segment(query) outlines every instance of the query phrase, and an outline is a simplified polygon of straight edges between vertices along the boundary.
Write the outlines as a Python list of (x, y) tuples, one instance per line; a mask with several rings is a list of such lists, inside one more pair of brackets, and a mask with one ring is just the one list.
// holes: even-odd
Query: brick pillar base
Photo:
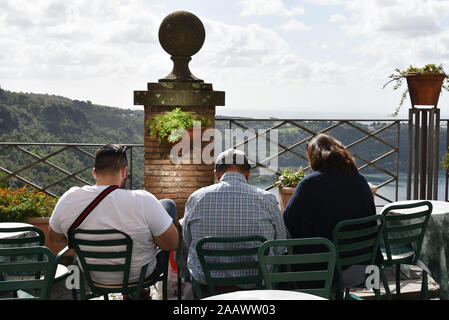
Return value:
[[(185, 205), (189, 196), (195, 191), (200, 188), (214, 183), (214, 164), (204, 164), (201, 160), (201, 164), (194, 164), (193, 157), (202, 156), (194, 153), (192, 144), (190, 147), (190, 164), (174, 164), (170, 157), (171, 146), (165, 143), (160, 143), (156, 138), (150, 137), (148, 128), (145, 129), (144, 148), (145, 157), (144, 170), (144, 186), (146, 190), (153, 194), (159, 199), (168, 198), (173, 199), (177, 206), (179, 219), (183, 217)], [(215, 125), (215, 107), (204, 107), (202, 108), (186, 107), (182, 111), (187, 111), (201, 117), (208, 117), (212, 122), (212, 129)], [(145, 121), (157, 115), (170, 112), (173, 108), (161, 107), (152, 107), (150, 108), (145, 108)], [(202, 141), (202, 149), (211, 142), (212, 141)]]

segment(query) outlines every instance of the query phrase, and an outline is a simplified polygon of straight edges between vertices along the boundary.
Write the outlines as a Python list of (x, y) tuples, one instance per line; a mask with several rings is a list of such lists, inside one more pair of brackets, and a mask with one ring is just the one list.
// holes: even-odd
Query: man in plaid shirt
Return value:
[[(203, 272), (196, 253), (196, 245), (199, 240), (208, 236), (221, 237), (259, 235), (264, 236), (267, 240), (278, 239), (286, 239), (287, 235), (281, 212), (276, 197), (272, 194), (247, 183), (251, 172), (251, 166), (245, 153), (234, 149), (229, 149), (219, 155), (215, 162), (215, 173), (218, 183), (198, 190), (191, 195), (186, 204), (183, 226), (183, 238), (188, 251), (187, 267), (192, 277), (201, 284), (206, 284)], [(218, 274), (214, 272), (212, 276), (216, 277), (227, 276), (239, 276), (254, 275), (255, 270), (245, 270), (239, 274), (234, 271), (225, 271)], [(278, 252), (273, 254), (284, 254), (283, 250), (278, 248)]]

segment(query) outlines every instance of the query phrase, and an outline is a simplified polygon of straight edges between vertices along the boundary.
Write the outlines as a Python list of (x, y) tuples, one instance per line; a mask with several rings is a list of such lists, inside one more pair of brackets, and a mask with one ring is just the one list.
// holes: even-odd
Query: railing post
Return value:
[(133, 167), (133, 148), (134, 147), (130, 146), (130, 165), (129, 163), (130, 171), (130, 176), (129, 174), (130, 180), (130, 190), (133, 190), (133, 174), (134, 176)]

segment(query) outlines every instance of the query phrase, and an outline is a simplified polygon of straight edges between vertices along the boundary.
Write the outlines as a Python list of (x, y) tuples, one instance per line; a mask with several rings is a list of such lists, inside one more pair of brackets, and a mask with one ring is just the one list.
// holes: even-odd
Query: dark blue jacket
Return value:
[(341, 172), (337, 170), (330, 170), (326, 172), (316, 171), (304, 178), (296, 189), (283, 214), (285, 224), (289, 231), (292, 238), (324, 237), (331, 240), (332, 230), (338, 222), (348, 219), (359, 218), (375, 215), (376, 211), (373, 196), (370, 188), (364, 177), (358, 173), (349, 175), (345, 175)]

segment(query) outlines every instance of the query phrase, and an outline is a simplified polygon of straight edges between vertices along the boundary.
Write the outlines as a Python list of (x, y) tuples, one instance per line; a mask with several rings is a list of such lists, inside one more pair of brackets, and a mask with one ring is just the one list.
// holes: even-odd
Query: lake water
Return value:
[[(398, 201), (402, 200), (406, 200), (407, 182), (407, 172), (400, 172), (398, 180)], [(395, 200), (396, 186), (396, 182), (394, 181), (378, 189), (377, 193), (388, 199)], [(385, 174), (364, 174), (362, 171), (362, 174), (370, 184), (376, 185), (376, 186), (388, 180), (389, 176)], [(445, 173), (440, 171), (438, 179), (439, 183), (438, 188), (438, 200), (445, 201)], [(383, 205), (387, 203), (385, 200), (376, 197), (376, 205)], [(270, 190), (278, 199), (278, 192), (277, 187)], [(267, 185), (260, 184), (256, 184), (256, 186), (262, 189), (266, 189)]]

